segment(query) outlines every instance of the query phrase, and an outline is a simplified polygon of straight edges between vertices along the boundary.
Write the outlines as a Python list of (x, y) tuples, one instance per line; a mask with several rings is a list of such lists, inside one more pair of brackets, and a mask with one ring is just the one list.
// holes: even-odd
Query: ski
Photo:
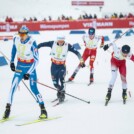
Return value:
[(12, 117), (10, 117), (5, 119), (1, 119), (0, 122), (1, 123), (5, 123), (3, 122), (9, 121), (15, 118), (14, 116)]
[(63, 103), (64, 102), (57, 102), (57, 103), (53, 105), (53, 107), (57, 106)]
[(60, 102), (59, 101), (55, 104), (52, 106), (55, 107), (66, 102), (67, 100)]
[(89, 86), (93, 84), (93, 82), (91, 82), (87, 85)]
[[(108, 99), (107, 101), (106, 99), (105, 106), (107, 106), (109, 102)], [(123, 100), (123, 104), (126, 104), (126, 100)]]
[(123, 102), (123, 104), (126, 104), (126, 99), (124, 99)]
[(84, 82), (71, 81), (67, 81), (64, 83), (69, 84), (81, 84), (88, 85), (88, 83)]
[[(67, 81), (64, 83), (71, 84), (81, 84), (79, 83), (72, 81)], [(93, 84), (93, 82), (90, 82), (86, 85), (89, 86)], [(83, 83), (82, 82), (82, 84), (83, 84)]]
[(51, 103), (58, 101), (58, 98), (57, 98), (53, 100), (52, 99)]
[(66, 80), (68, 81), (65, 81), (65, 83), (72, 83), (74, 82), (70, 80)]
[(106, 100), (105, 105), (106, 107), (108, 104), (109, 100)]
[(58, 119), (63, 117), (59, 116), (56, 116), (58, 117), (49, 117), (45, 119), (38, 119), (31, 121), (20, 124), (16, 124), (16, 126), (20, 126), (29, 125), (36, 123), (43, 122), (44, 121), (48, 121)]

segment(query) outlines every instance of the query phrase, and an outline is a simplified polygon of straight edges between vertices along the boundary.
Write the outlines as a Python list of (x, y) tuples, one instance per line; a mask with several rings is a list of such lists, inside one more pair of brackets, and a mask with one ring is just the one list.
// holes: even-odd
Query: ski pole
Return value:
[(28, 90), (29, 92), (33, 97), (36, 101), (37, 103), (37, 99), (36, 98), (30, 90), (24, 81), (22, 79), (22, 82)]
[[(37, 83), (41, 85), (49, 88), (59, 92), (63, 92), (61, 91), (60, 91), (55, 88), (49, 86), (40, 82), (36, 81), (33, 81), (32, 79), (32, 81)], [(91, 101), (87, 101), (72, 95), (67, 93), (64, 93), (67, 95), (71, 97), (84, 102), (89, 104), (90, 102)]]
[[(123, 37), (123, 35), (124, 35), (130, 30), (134, 28), (134, 26), (133, 26), (127, 30), (119, 37), (112, 42), (114, 43), (119, 39)], [(111, 51), (107, 50), (107, 52), (112, 53)]]
[[(22, 82), (27, 89), (36, 101), (37, 103), (37, 100), (28, 87), (22, 79)], [(0, 52), (9, 62), (10, 62), (9, 58), (1, 51)], [(21, 74), (22, 70), (15, 70), (15, 72), (20, 72)]]
[(134, 26), (133, 26), (127, 30), (119, 37), (112, 42), (115, 42), (119, 39), (123, 37), (123, 35), (124, 35), (129, 31), (134, 28)]
[(131, 99), (131, 93), (132, 92), (128, 91), (129, 96)]
[[(10, 62), (9, 58), (2, 52), (0, 51), (1, 54)], [(19, 70), (15, 69), (15, 72), (21, 72), (23, 71)]]

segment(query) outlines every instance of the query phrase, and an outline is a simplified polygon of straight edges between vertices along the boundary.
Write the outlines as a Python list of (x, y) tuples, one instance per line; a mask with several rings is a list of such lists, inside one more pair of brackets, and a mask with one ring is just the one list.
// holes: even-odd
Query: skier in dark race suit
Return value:
[(53, 85), (57, 88), (58, 92), (57, 93), (57, 97), (59, 100), (59, 102), (63, 102), (65, 98), (65, 80), (66, 72), (66, 68), (65, 64), (68, 51), (72, 52), (77, 55), (78, 59), (79, 57), (81, 67), (84, 67), (85, 65), (80, 53), (76, 50), (75, 49), (72, 45), (66, 42), (65, 41), (65, 37), (63, 36), (58, 36), (56, 41), (50, 41), (41, 43), (38, 45), (38, 49), (40, 49), (42, 47), (51, 47), (51, 62), (52, 60), (51, 69), (51, 75), (53, 83)]

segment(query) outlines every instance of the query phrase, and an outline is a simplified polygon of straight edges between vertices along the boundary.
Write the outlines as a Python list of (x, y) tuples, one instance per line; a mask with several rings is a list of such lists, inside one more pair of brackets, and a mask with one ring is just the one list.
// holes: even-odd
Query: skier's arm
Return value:
[(129, 59), (134, 62), (134, 54), (133, 54), (130, 52), (127, 57)]
[(134, 63), (134, 54), (132, 54), (130, 58), (130, 61), (131, 59)]
[(113, 46), (113, 49), (116, 49), (117, 47), (115, 43), (109, 43), (111, 44), (107, 44), (103, 46), (104, 51), (105, 51), (111, 46)]
[(11, 53), (11, 61), (9, 62), (14, 63), (14, 61), (17, 49), (16, 50), (15, 41), (16, 38), (14, 38), (13, 41), (13, 45)]
[(68, 51), (69, 51), (75, 54), (75, 56), (76, 54), (78, 58), (81, 59), (82, 59), (81, 55), (73, 46), (69, 44), (68, 47)]
[(84, 43), (84, 46), (86, 46), (86, 44), (85, 37), (88, 35), (84, 35), (83, 34), (82, 39)]
[(38, 44), (38, 49), (40, 49), (42, 47), (51, 47), (52, 49), (52, 44), (53, 46), (54, 41), (47, 41), (49, 42), (45, 42)]
[(76, 54), (80, 61), (80, 63), (81, 67), (85, 67), (84, 61), (81, 55), (73, 46), (69, 44), (68, 47), (68, 51), (70, 51), (75, 54)]
[(37, 45), (35, 41), (34, 40), (32, 48), (31, 49), (31, 50), (33, 53), (34, 62), (33, 63), (27, 73), (27, 74), (31, 74), (35, 69), (38, 63), (39, 59), (39, 55)]
[(101, 49), (104, 45), (104, 37), (102, 36), (100, 37), (101, 41), (100, 47)]

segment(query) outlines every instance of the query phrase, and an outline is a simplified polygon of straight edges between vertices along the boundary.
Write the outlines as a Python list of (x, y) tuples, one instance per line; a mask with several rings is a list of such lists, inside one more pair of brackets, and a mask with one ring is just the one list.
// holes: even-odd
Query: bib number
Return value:
[(25, 54), (26, 46), (21, 44), (19, 44), (18, 47), (18, 53), (21, 58), (23, 58)]
[(89, 47), (91, 47), (94, 43), (94, 41), (89, 41), (87, 45)]
[(60, 58), (62, 53), (62, 47), (59, 46), (56, 48), (57, 58)]

